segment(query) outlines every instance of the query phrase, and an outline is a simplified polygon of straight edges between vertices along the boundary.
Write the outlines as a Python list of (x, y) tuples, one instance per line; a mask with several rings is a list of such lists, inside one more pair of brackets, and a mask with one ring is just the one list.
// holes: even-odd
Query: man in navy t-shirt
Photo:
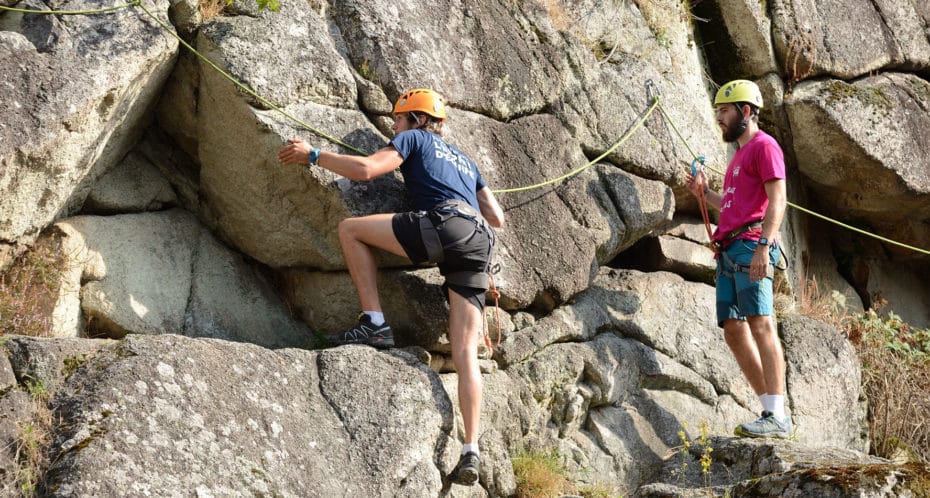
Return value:
[(458, 199), (467, 202), (478, 210), (477, 192), (486, 187), (475, 163), (457, 148), (445, 142), (438, 134), (420, 129), (410, 129), (397, 134), (390, 143), (405, 160), (400, 167), (407, 188), (410, 193), (415, 210), (428, 210), (445, 200)]
[(400, 168), (416, 211), (380, 214), (346, 219), (339, 223), (338, 233), (346, 263), (363, 310), (355, 326), (331, 338), (335, 344), (366, 344), (381, 348), (394, 347), (393, 332), (384, 319), (376, 285), (377, 269), (372, 247), (410, 258), (414, 263), (439, 262), (440, 273), (447, 278), (443, 287), (450, 306), (449, 331), (453, 360), (458, 376), (458, 392), (465, 433), (461, 459), (449, 477), (452, 482), (469, 485), (477, 481), (479, 468), (478, 430), (482, 391), (482, 383), (477, 360), (477, 344), (483, 329), (483, 311), (489, 263), (494, 242), (492, 227), (502, 227), (504, 219), (503, 211), (482, 178), (474, 162), (458, 149), (442, 140), (441, 127), (446, 118), (445, 106), (437, 93), (427, 89), (415, 89), (402, 94), (393, 110), (395, 136), (387, 146), (366, 157), (345, 155), (313, 148), (302, 140), (291, 140), (278, 154), (279, 162), (318, 165), (352, 180), (367, 181)]

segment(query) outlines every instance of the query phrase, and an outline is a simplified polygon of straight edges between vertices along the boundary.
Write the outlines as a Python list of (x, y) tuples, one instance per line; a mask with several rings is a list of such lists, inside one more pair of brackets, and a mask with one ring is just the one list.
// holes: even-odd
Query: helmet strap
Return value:
[(736, 128), (737, 136), (742, 136), (748, 127), (748, 119), (744, 118), (743, 118), (740, 123)]
[(742, 103), (734, 103), (741, 117), (740, 124), (736, 127), (737, 132), (737, 136), (741, 136), (745, 132), (748, 127), (749, 122), (749, 118), (744, 115), (743, 107), (748, 104)]
[(408, 115), (414, 125), (414, 128), (419, 129), (425, 126), (428, 122), (428, 118), (423, 122), (421, 124), (420, 117), (422, 116), (413, 111), (408, 111)]

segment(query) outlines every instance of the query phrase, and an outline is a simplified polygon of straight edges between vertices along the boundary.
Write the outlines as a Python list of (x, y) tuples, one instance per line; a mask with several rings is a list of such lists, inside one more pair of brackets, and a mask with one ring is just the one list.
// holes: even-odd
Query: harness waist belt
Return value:
[(431, 213), (436, 213), (442, 222), (454, 216), (460, 217), (475, 222), (475, 232), (486, 232), (491, 234), (493, 243), (493, 233), (482, 216), (471, 205), (464, 201), (453, 199), (437, 204), (427, 211), (418, 212), (420, 230), (423, 243), (426, 250), (429, 263), (441, 263), (445, 260), (444, 250), (446, 246), (451, 246), (464, 241), (473, 236), (474, 232), (462, 238), (443, 245), (438, 232), (430, 216)]
[(762, 227), (763, 223), (763, 220), (759, 220), (753, 221), (743, 225), (731, 231), (722, 239), (718, 241), (713, 241), (712, 243), (718, 252), (724, 249), (737, 237), (745, 233)]

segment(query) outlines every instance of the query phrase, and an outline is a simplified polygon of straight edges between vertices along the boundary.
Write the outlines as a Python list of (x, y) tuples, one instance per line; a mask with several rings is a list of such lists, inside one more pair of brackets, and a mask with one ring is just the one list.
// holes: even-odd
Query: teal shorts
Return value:
[[(716, 305), (718, 326), (722, 326), (724, 321), (728, 319), (746, 320), (746, 316), (773, 315), (773, 279), (768, 276), (754, 282), (750, 282), (748, 270), (757, 244), (755, 241), (739, 239), (733, 242), (725, 251), (730, 261), (734, 264), (743, 266), (747, 268), (746, 272), (737, 271), (734, 267), (730, 266), (722, 254), (718, 257), (716, 276)], [(769, 248), (770, 264), (777, 265), (781, 254), (776, 245)]]

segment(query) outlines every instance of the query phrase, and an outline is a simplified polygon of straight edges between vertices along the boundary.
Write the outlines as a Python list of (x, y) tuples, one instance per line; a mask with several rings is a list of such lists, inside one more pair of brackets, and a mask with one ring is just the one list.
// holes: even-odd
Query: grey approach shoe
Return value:
[(770, 437), (784, 439), (793, 437), (793, 426), (789, 416), (780, 420), (774, 416), (771, 412), (763, 411), (760, 418), (752, 422), (739, 425), (734, 431), (735, 436), (747, 437), (764, 438)]

